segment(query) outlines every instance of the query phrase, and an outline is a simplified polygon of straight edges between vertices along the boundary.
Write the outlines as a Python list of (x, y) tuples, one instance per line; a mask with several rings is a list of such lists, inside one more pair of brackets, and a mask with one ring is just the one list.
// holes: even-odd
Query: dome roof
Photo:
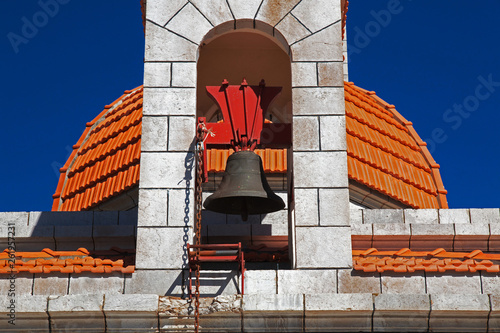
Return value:
[[(435, 163), (426, 146), (412, 127), (412, 123), (401, 116), (394, 107), (370, 92), (345, 82), (346, 125), (348, 164), (348, 175), (351, 183), (363, 186), (408, 207), (419, 208), (447, 208), (446, 193), (439, 172), (439, 165)], [(112, 104), (107, 106), (92, 122), (88, 123), (84, 132), (61, 171), (60, 179), (54, 197), (53, 210), (72, 211), (91, 209), (138, 186), (139, 172), (143, 88), (139, 87), (125, 93)], [(267, 149), (257, 151), (263, 160), (267, 172), (286, 172), (286, 150)], [(208, 167), (210, 171), (223, 171), (228, 151), (214, 150), (209, 152)]]

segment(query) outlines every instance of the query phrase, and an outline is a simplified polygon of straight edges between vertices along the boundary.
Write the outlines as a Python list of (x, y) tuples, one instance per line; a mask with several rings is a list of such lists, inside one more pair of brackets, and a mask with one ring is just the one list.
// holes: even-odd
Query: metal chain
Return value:
[[(196, 205), (195, 210), (196, 214), (195, 223), (195, 245), (201, 245), (201, 224), (202, 202), (202, 184), (203, 162), (203, 143), (198, 141), (197, 148), (197, 153), (196, 155), (197, 159), (196, 172), (197, 170), (196, 181), (195, 199)], [(200, 300), (199, 302), (200, 294), (200, 266), (199, 261), (200, 251), (199, 247), (196, 247), (195, 252), (196, 256), (195, 279), (195, 333), (199, 333), (199, 312)]]

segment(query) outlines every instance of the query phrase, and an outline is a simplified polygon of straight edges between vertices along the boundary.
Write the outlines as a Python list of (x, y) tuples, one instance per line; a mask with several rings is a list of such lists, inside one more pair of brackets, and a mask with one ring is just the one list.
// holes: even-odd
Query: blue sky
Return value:
[[(422, 138), (428, 142), (434, 157), (439, 164), (451, 208), (486, 207), (500, 207), (498, 191), (500, 187), (498, 133), (500, 117), (500, 24), (500, 1), (486, 0), (479, 3), (462, 0), (373, 0), (367, 1), (351, 1), (348, 16), (348, 40), (350, 47), (350, 80), (363, 88), (376, 91), (380, 97), (393, 104), (402, 115), (412, 122)], [(40, 14), (43, 10), (41, 4), (52, 0), (5, 1), (0, 15), (1, 113), (3, 124), (0, 134), (0, 151), (2, 158), (0, 166), (0, 211), (50, 210), (60, 168), (64, 163), (88, 122), (126, 90), (142, 84), (144, 41), (139, 0), (111, 0), (101, 1), (59, 0), (59, 5), (46, 8), (51, 15)]]

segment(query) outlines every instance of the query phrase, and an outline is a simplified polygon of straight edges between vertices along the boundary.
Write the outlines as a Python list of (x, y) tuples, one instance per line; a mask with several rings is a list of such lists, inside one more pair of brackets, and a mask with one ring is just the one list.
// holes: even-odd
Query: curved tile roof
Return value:
[[(426, 146), (412, 127), (412, 123), (404, 118), (390, 105), (379, 98), (373, 93), (357, 87), (352, 83), (345, 83), (346, 129), (349, 178), (414, 208), (447, 208), (446, 194), (439, 172), (439, 165), (435, 163)], [(59, 183), (54, 197), (53, 210), (73, 211), (91, 209), (101, 203), (138, 185), (139, 177), (140, 145), (142, 113), (142, 87), (129, 91), (103, 110), (93, 121), (89, 123), (61, 172)], [(264, 166), (266, 172), (282, 173), (286, 171), (286, 149), (263, 149), (255, 151), (262, 157)], [(225, 170), (225, 163), (230, 151), (213, 149), (208, 151), (207, 161), (209, 171), (217, 172)]]

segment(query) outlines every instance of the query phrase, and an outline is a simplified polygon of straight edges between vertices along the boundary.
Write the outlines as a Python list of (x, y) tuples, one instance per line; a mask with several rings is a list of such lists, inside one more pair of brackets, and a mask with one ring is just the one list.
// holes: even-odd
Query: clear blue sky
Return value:
[[(396, 0), (352, 0), (348, 14), (348, 40), (351, 47), (350, 62), (350, 80), (363, 88), (376, 91), (379, 96), (393, 104), (402, 115), (412, 122), (422, 139), (429, 142), (434, 157), (439, 164), (451, 208), (486, 207), (500, 207), (500, 177), (498, 165), (500, 160), (499, 130), (500, 112), (500, 24), (500, 2), (493, 0), (474, 2), (462, 0), (400, 0), (398, 5)], [(2, 69), (0, 151), (2, 157), (0, 167), (0, 211), (50, 210), (59, 175), (58, 170), (64, 163), (88, 122), (126, 90), (142, 84), (144, 41), (139, 0), (65, 0), (58, 8), (50, 7), (51, 15), (40, 14), (43, 9), (37, 0), (5, 1), (0, 16), (0, 61)], [(39, 25), (30, 30), (27, 26), (34, 23)]]

